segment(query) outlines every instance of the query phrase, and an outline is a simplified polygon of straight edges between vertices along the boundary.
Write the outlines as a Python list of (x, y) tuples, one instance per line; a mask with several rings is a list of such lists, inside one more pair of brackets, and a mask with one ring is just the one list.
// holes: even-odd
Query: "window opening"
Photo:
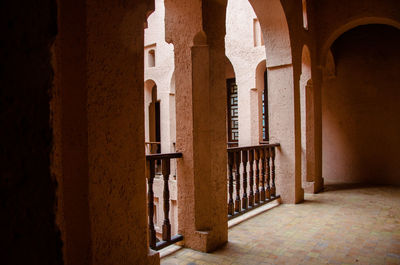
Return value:
[(307, 7), (306, 0), (302, 0), (302, 4), (303, 18), (303, 25), (304, 29), (308, 30), (306, 29), (308, 29), (308, 24), (307, 11)]
[(262, 95), (262, 132), (263, 138), (262, 136), (263, 141), (269, 141), (269, 129), (268, 110), (268, 79), (267, 70), (265, 70), (264, 75), (264, 89)]
[(228, 141), (231, 142), (238, 142), (239, 138), (239, 126), (238, 117), (239, 119), (238, 112), (238, 90), (235, 78), (230, 78), (232, 79), (227, 79), (227, 83), (228, 105)]
[(152, 49), (150, 51), (149, 49), (148, 56), (148, 67), (155, 67), (156, 64), (155, 59), (155, 51), (156, 50)]

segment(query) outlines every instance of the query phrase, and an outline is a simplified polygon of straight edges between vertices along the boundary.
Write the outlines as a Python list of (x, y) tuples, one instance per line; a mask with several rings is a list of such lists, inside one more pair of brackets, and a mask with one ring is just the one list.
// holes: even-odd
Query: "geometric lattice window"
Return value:
[(236, 84), (235, 78), (230, 78), (232, 79), (227, 79), (227, 85), (228, 107), (228, 141), (230, 142), (238, 142), (239, 138), (238, 105), (238, 88)]

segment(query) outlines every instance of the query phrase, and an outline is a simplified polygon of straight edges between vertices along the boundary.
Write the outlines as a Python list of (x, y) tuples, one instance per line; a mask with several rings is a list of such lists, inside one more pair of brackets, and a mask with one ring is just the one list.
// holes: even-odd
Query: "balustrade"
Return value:
[[(148, 189), (148, 200), (149, 234), (149, 243), (150, 247), (154, 250), (159, 250), (163, 248), (179, 241), (183, 240), (183, 236), (178, 234), (171, 236), (171, 224), (169, 215), (170, 213), (170, 199), (169, 180), (171, 172), (170, 167), (171, 163), (171, 159), (181, 158), (183, 153), (168, 153), (166, 154), (154, 154), (146, 155), (146, 170)], [(162, 233), (161, 240), (157, 238), (154, 221), (154, 192), (153, 188), (154, 180), (156, 176), (156, 168), (159, 160), (161, 163), (161, 171), (163, 182), (163, 208), (164, 218), (162, 226)]]
[(161, 143), (159, 142), (145, 142), (145, 150), (146, 154), (152, 154), (159, 153), (160, 151)]
[(275, 178), (275, 148), (281, 144), (262, 144), (257, 146), (235, 147), (227, 148), (228, 156), (228, 219), (231, 219), (259, 206), (279, 198), (280, 196), (276, 195)]

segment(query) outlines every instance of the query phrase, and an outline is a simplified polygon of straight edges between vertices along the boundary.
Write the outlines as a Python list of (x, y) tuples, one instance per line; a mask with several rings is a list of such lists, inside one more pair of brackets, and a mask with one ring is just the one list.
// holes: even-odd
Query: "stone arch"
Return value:
[[(258, 125), (259, 141), (260, 141), (264, 140), (263, 133), (263, 100), (262, 100), (264, 89), (267, 88), (265, 81), (265, 74), (267, 70), (266, 64), (266, 60), (265, 59), (258, 63), (258, 64), (256, 68), (256, 72), (255, 77), (256, 75), (256, 88), (258, 100), (257, 107), (258, 105), (258, 112), (257, 121)], [(268, 112), (266, 112), (266, 121), (268, 121)], [(264, 102), (268, 103), (268, 98), (266, 98)], [(268, 130), (268, 127), (266, 127), (266, 130)]]
[[(399, 111), (398, 104), (399, 99), (398, 86), (398, 66), (400, 34), (398, 22), (380, 18), (373, 20), (358, 20), (341, 28), (331, 41), (327, 43), (325, 56), (332, 50), (337, 66), (335, 79), (324, 82), (322, 89), (322, 145), (323, 149), (322, 158), (322, 174), (330, 182), (338, 180), (342, 182), (367, 182), (371, 183), (391, 181), (393, 176), (398, 175), (399, 167), (393, 166), (398, 164), (391, 159), (398, 156), (398, 142), (392, 138), (391, 131), (397, 137), (399, 130), (397, 126), (399, 122), (398, 115)], [(380, 142), (366, 149), (365, 142)], [(339, 158), (335, 158), (338, 153), (345, 154)], [(382, 154), (372, 157), (368, 154)], [(335, 163), (331, 163), (332, 159), (338, 159)], [(365, 22), (377, 22), (373, 24)], [(325, 57), (327, 62), (329, 57)]]
[(327, 39), (323, 45), (321, 51), (321, 65), (325, 65), (328, 58), (329, 49), (336, 39), (349, 30), (358, 26), (370, 24), (382, 24), (392, 26), (398, 29), (400, 29), (400, 22), (389, 18), (381, 17), (362, 17), (364, 18), (360, 18), (351, 20), (339, 27), (334, 31), (332, 33)]
[(225, 78), (227, 79), (231, 78), (235, 78), (236, 76), (236, 74), (233, 64), (232, 64), (230, 59), (226, 56), (225, 57)]
[(307, 30), (308, 30), (308, 19), (307, 8), (307, 4), (306, 0), (302, 0), (302, 7), (303, 23), (303, 28)]
[[(240, 140), (235, 136), (239, 134), (239, 108), (238, 104), (239, 90), (237, 84), (236, 76), (234, 68), (229, 58), (225, 55), (225, 74), (227, 94), (227, 130), (228, 146), (237, 146), (236, 142)], [(237, 99), (233, 99), (236, 103), (232, 102), (232, 97)]]
[(145, 123), (145, 142), (154, 142), (155, 134), (155, 103), (157, 100), (157, 85), (154, 80), (150, 79), (149, 79), (145, 81), (144, 86), (144, 99), (145, 105), (144, 103)]
[(261, 0), (248, 0), (253, 7), (254, 11), (259, 19), (264, 38), (267, 62), (267, 67), (271, 67), (283, 65), (292, 64), (292, 58), (291, 45), (288, 25), (285, 13), (280, 1), (278, 0), (271, 0), (267, 1)]
[(336, 75), (336, 65), (335, 60), (332, 53), (331, 49), (328, 49), (325, 60), (325, 62), (322, 68), (323, 78), (324, 81), (335, 77)]
[(300, 124), (299, 95), (298, 84), (295, 84), (293, 67), (291, 42), (288, 23), (286, 17), (285, 12), (280, 0), (249, 0), (259, 20), (263, 34), (265, 47), (268, 86), (269, 130), (269, 138), (270, 142), (278, 142), (282, 145), (277, 153), (277, 158), (280, 162), (277, 169), (281, 177), (278, 181), (277, 186), (277, 190), (281, 195), (283, 202), (297, 203), (304, 200), (304, 192), (301, 186), (301, 141)]

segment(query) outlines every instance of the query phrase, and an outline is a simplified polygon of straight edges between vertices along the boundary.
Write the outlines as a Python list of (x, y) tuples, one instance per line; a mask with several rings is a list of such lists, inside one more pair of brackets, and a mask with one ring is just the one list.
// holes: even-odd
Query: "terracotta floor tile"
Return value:
[(368, 187), (326, 191), (319, 194), (311, 195), (306, 194), (304, 203), (296, 205), (281, 205), (229, 229), (229, 242), (225, 247), (213, 253), (203, 253), (185, 248), (161, 260), (161, 265), (188, 264), (205, 265), (220, 264), (244, 265), (261, 264), (358, 264), (395, 264), (400, 265), (400, 188), (386, 187)]

